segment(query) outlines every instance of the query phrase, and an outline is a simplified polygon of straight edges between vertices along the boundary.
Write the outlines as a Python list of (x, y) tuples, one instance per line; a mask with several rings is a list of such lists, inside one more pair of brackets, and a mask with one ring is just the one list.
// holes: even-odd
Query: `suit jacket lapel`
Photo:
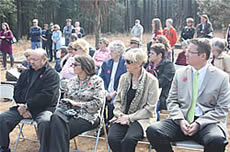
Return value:
[(198, 97), (197, 98), (200, 96), (206, 87), (208, 83), (210, 80), (211, 75), (213, 70), (214, 70), (210, 65), (207, 69), (207, 71), (204, 78), (203, 82), (200, 89), (198, 93)]

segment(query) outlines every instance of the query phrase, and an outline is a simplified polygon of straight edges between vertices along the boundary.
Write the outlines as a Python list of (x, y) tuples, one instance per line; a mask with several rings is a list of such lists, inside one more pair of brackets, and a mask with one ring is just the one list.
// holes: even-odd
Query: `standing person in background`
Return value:
[[(61, 40), (62, 34), (60, 30), (60, 26), (57, 24), (54, 25), (54, 29), (51, 39), (52, 37), (52, 43), (53, 41), (52, 45), (52, 49), (54, 53), (54, 57), (55, 61), (57, 59), (56, 54), (56, 53), (61, 47)], [(50, 56), (51, 62), (53, 57), (53, 56), (51, 53)]]
[(197, 37), (200, 38), (212, 38), (213, 36), (213, 30), (211, 22), (210, 23), (209, 19), (207, 15), (202, 15), (200, 17), (201, 19), (201, 23), (197, 26), (196, 31), (197, 29)]
[(152, 20), (152, 37), (151, 41), (147, 43), (147, 48), (148, 54), (149, 54), (152, 43), (155, 41), (158, 35), (162, 35), (163, 34), (162, 30), (162, 26), (161, 21), (159, 18), (155, 18), (153, 19)]
[(140, 21), (141, 20), (137, 19), (135, 20), (135, 24), (132, 28), (130, 33), (131, 35), (131, 37), (136, 37), (140, 39), (140, 41), (142, 41), (142, 37), (143, 33), (144, 30), (142, 24), (141, 26)]
[(71, 25), (72, 20), (70, 19), (66, 19), (66, 25), (63, 30), (63, 34), (65, 38), (65, 46), (69, 46), (68, 45), (70, 41), (69, 40), (70, 35), (71, 36), (73, 28), (74, 28), (73, 25)]
[(193, 18), (187, 18), (186, 21), (186, 25), (183, 29), (181, 33), (181, 41), (187, 40), (188, 39), (192, 39), (193, 38), (195, 33), (195, 29), (193, 23), (194, 25), (194, 21)]
[(225, 39), (217, 38), (213, 38), (211, 41), (212, 48), (212, 52), (213, 56), (211, 62), (214, 66), (222, 70), (228, 74), (230, 77), (230, 55), (228, 55), (225, 51), (226, 47), (225, 43)]
[(40, 48), (40, 38), (42, 31), (41, 27), (38, 26), (38, 19), (33, 19), (33, 25), (30, 29), (30, 32), (29, 32), (31, 40), (31, 47), (33, 50), (37, 47), (38, 48)]
[(0, 32), (0, 51), (2, 52), (3, 58), (3, 68), (2, 66), (1, 70), (6, 70), (7, 68), (6, 63), (7, 65), (7, 53), (10, 57), (10, 60), (11, 68), (13, 68), (14, 62), (14, 60), (12, 48), (12, 44), (11, 42), (13, 38), (13, 35), (8, 24), (5, 22), (3, 23), (2, 24), (2, 30)]
[(75, 22), (75, 27), (73, 28), (72, 33), (76, 33), (79, 39), (80, 38), (81, 38), (85, 36), (85, 33), (84, 28), (80, 27), (80, 22), (78, 21)]
[(51, 56), (53, 51), (52, 50), (52, 36), (54, 28), (54, 27), (53, 23), (50, 23), (50, 27), (49, 28), (46, 32), (45, 34), (46, 36), (47, 41), (46, 45), (47, 43), (46, 50), (46, 51), (49, 56), (49, 62), (51, 62), (52, 61)]
[(163, 35), (168, 39), (172, 49), (172, 62), (174, 62), (174, 47), (177, 41), (177, 35), (176, 30), (173, 26), (173, 20), (170, 18), (169, 17), (166, 21), (166, 27), (163, 31)]
[(229, 23), (228, 28), (226, 34), (227, 46), (228, 44), (227, 48), (230, 49), (230, 25)]
[(46, 34), (45, 34), (48, 29), (48, 24), (44, 24), (43, 30), (42, 31), (42, 35), (40, 37), (42, 40), (42, 47), (45, 51), (47, 46), (47, 41)]

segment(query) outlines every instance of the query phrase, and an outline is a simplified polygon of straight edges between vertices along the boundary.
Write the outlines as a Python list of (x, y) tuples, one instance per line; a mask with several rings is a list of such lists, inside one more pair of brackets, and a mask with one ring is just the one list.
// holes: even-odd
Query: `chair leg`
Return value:
[(78, 149), (77, 144), (75, 136), (73, 140), (74, 140), (74, 142), (75, 148)]
[(107, 152), (110, 152), (110, 148), (108, 144), (107, 148), (108, 146)]
[(98, 130), (96, 138), (96, 144), (95, 142), (94, 152), (98, 151), (97, 150), (98, 142), (99, 142), (99, 138), (101, 130), (101, 126)]
[(108, 144), (108, 136), (105, 123), (103, 123), (104, 137), (105, 135), (106, 147), (110, 146)]
[(152, 147), (150, 143), (148, 147), (149, 147), (149, 152), (151, 152), (151, 149)]
[(20, 125), (22, 126), (19, 125), (19, 131), (15, 145), (13, 151), (14, 152), (16, 151), (18, 142), (19, 142), (20, 137), (22, 133), (22, 130), (24, 126), (24, 124)]

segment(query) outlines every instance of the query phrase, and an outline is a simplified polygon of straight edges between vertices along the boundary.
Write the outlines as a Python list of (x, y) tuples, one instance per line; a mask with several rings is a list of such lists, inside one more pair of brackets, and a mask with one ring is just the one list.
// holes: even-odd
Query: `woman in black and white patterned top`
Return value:
[(68, 103), (67, 106), (59, 105), (63, 108), (58, 108), (51, 118), (50, 125), (50, 136), (49, 143), (50, 141), (49, 152), (65, 152), (69, 151), (69, 140), (74, 137), (86, 131), (93, 129), (97, 127), (99, 123), (99, 118), (100, 110), (102, 107), (105, 94), (103, 81), (100, 77), (96, 75), (95, 64), (93, 59), (89, 56), (84, 56), (78, 55), (80, 56), (75, 56), (73, 65), (74, 71), (76, 75), (74, 78), (70, 79), (67, 85), (66, 93), (65, 94), (64, 103)]

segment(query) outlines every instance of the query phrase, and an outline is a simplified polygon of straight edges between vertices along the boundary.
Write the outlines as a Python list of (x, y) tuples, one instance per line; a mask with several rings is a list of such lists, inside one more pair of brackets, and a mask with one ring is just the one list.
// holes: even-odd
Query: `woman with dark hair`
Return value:
[(68, 81), (66, 88), (65, 97), (61, 102), (59, 107), (52, 116), (50, 123), (50, 127), (49, 152), (69, 152), (69, 140), (82, 133), (83, 132), (96, 128), (99, 124), (99, 118), (100, 110), (102, 107), (105, 95), (104, 86), (103, 80), (98, 76), (96, 74), (95, 61), (89, 56), (78, 55), (74, 57), (73, 69), (76, 76)]
[(2, 53), (3, 57), (3, 65), (2, 70), (6, 70), (8, 68), (6, 67), (7, 61), (7, 57), (6, 59), (7, 53), (10, 57), (11, 68), (13, 68), (14, 63), (14, 59), (12, 49), (12, 45), (11, 41), (13, 40), (13, 35), (10, 29), (8, 24), (5, 22), (3, 23), (2, 24), (2, 30), (0, 32), (0, 49)]
[(164, 45), (166, 50), (165, 54), (165, 58), (170, 59), (168, 60), (172, 61), (172, 53), (171, 49), (172, 51), (171, 46), (169, 41), (164, 35), (160, 35), (156, 37), (156, 41), (154, 42), (159, 43), (160, 43)]
[(213, 30), (211, 22), (210, 23), (209, 19), (207, 15), (201, 15), (200, 18), (201, 18), (201, 22), (197, 27), (197, 37), (200, 38), (212, 38), (213, 36), (212, 31), (213, 33)]
[(154, 41), (155, 41), (157, 36), (160, 35), (164, 34), (161, 32), (163, 32), (162, 27), (161, 20), (158, 18), (154, 18), (152, 21), (152, 40), (151, 41), (147, 43), (147, 47), (148, 53), (149, 54), (150, 49), (153, 42)]

